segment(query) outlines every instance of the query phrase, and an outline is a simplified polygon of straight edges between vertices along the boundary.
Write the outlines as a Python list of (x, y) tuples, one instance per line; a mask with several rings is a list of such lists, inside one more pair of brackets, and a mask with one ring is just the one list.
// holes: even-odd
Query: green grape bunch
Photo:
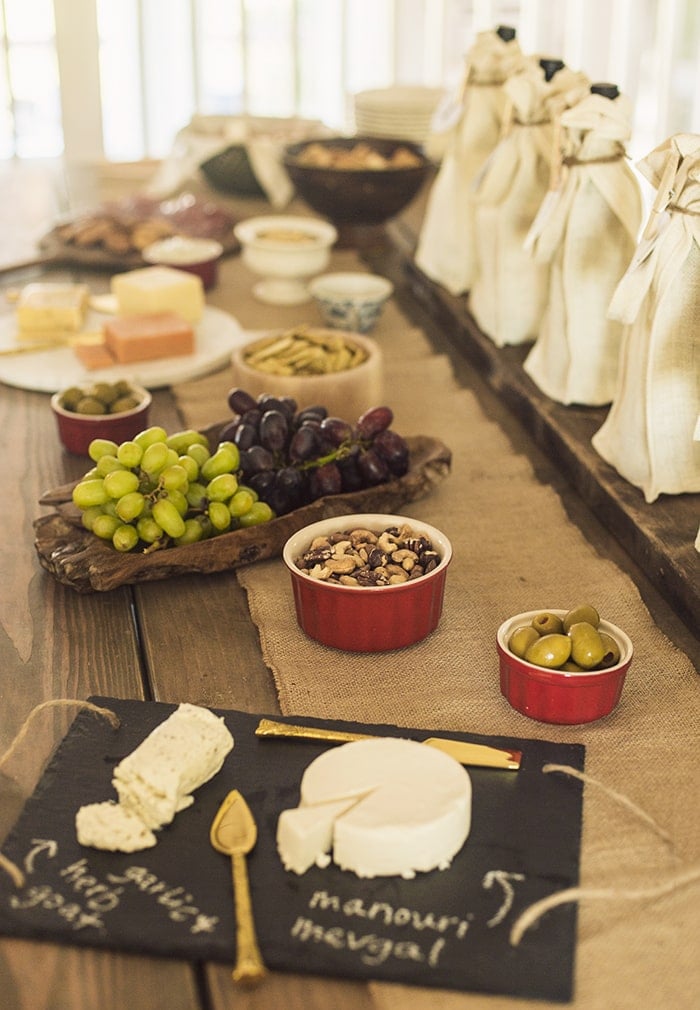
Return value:
[(132, 439), (118, 444), (108, 439), (98, 438), (91, 441), (88, 452), (94, 465), (73, 488), (72, 500), (80, 511), (83, 527), (121, 552), (141, 550), (145, 553), (168, 547), (194, 543), (233, 530), (261, 524), (274, 519), (275, 513), (255, 490), (240, 482), (240, 450), (233, 441), (221, 441), (213, 448), (204, 434), (189, 428), (169, 435), (162, 427), (155, 425), (142, 431)]

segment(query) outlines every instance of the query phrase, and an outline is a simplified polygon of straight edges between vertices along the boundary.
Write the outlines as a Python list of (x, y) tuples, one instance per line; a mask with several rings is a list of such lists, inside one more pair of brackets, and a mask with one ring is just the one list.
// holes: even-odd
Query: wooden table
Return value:
[[(231, 573), (193, 579), (185, 577), (85, 596), (56, 583), (40, 569), (32, 545), (32, 521), (42, 512), (37, 503), (42, 492), (81, 475), (85, 463), (60, 451), (46, 395), (2, 386), (0, 390), (0, 427), (3, 433), (0, 612), (0, 752), (4, 752), (33, 708), (50, 698), (83, 698), (96, 694), (233, 708), (253, 712), (279, 712), (274, 683), (261, 657), (256, 629), (250, 619), (244, 594)], [(362, 1010), (376, 1006), (370, 984), (273, 973), (259, 990), (244, 991), (233, 988), (228, 967), (187, 963), (3, 938), (0, 942), (0, 1002), (6, 1010), (75, 1010), (166, 1007), (170, 1010), (294, 1007)], [(77, 189), (59, 166), (30, 167), (23, 172), (5, 168), (5, 220), (0, 231), (0, 263), (31, 257), (35, 240), (55, 212), (95, 198), (94, 176), (84, 171)], [(603, 527), (576, 491), (560, 477), (557, 485), (572, 518), (581, 525), (589, 538), (635, 577), (654, 616), (667, 635), (697, 662), (699, 641), (671, 604)], [(74, 713), (41, 712), (33, 725), (30, 746), (0, 774), (0, 838), (5, 835)], [(552, 466), (530, 435), (467, 359), (456, 362), (461, 380), (475, 389), (518, 446), (525, 447), (541, 467)], [(169, 390), (156, 391), (152, 419), (172, 431), (181, 424)], [(4, 289), (37, 278), (39, 270), (30, 267), (0, 278)], [(196, 614), (196, 634), (173, 624), (172, 613)], [(400, 294), (408, 308), (421, 311), (408, 285)], [(126, 190), (133, 184), (128, 174), (116, 180)], [(367, 256), (387, 255), (374, 243)], [(427, 992), (425, 1007), (435, 1005)], [(225, 638), (215, 632), (226, 626)]]

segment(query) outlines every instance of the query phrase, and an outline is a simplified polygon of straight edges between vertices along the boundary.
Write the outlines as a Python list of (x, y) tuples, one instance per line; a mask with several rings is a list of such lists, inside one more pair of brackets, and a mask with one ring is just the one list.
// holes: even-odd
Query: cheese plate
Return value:
[[(17, 346), (17, 327), (13, 313), (0, 317), (0, 381), (10, 386), (39, 392), (54, 393), (69, 386), (98, 380), (110, 382), (125, 378), (147, 388), (152, 389), (198, 378), (228, 364), (233, 350), (251, 338), (232, 315), (218, 308), (206, 306), (201, 320), (195, 328), (195, 350), (193, 354), (91, 370), (84, 367), (70, 346), (63, 346), (11, 355), (1, 354), (4, 349)], [(98, 331), (107, 316), (91, 310), (86, 318), (85, 333)]]
[[(131, 854), (82, 847), (76, 840), (75, 814), (82, 804), (103, 801), (115, 793), (111, 781), (115, 765), (176, 709), (170, 704), (96, 697), (89, 700), (119, 716), (118, 729), (90, 711), (78, 714), (3, 846), (3, 855), (22, 871), (24, 882), (19, 886), (0, 872), (0, 934), (82, 946), (206, 962), (234, 963), (236, 952), (229, 860), (209, 844), (210, 825), (227, 794), (236, 788), (245, 796), (258, 827), (257, 841), (247, 860), (260, 952), (270, 970), (397, 983), (565, 1002), (573, 996), (577, 906), (569, 903), (551, 911), (514, 946), (511, 942), (511, 927), (534, 901), (578, 883), (583, 795), (583, 784), (575, 778), (542, 773), (548, 762), (583, 770), (586, 749), (580, 744), (453, 733), (455, 739), (522, 750), (523, 760), (519, 774), (510, 777), (491, 769), (472, 769), (472, 826), (464, 846), (445, 869), (415, 874), (415, 878), (387, 877), (362, 878), (331, 863), (299, 874), (283, 868), (275, 843), (279, 813), (297, 803), (302, 775), (311, 762), (330, 747), (324, 742), (259, 738), (254, 732), (261, 716), (230, 710), (217, 710), (236, 741), (218, 774), (194, 792), (194, 802), (159, 832), (155, 847)], [(419, 740), (436, 730), (332, 722), (330, 727)]]

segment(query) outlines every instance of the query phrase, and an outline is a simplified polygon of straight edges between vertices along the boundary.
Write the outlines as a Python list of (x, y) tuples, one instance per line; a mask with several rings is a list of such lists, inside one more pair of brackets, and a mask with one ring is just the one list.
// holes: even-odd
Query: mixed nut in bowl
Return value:
[(231, 364), (234, 383), (256, 396), (267, 393), (280, 397), (292, 397), (301, 408), (324, 403), (329, 413), (342, 417), (356, 417), (375, 404), (381, 402), (384, 396), (383, 355), (379, 347), (372, 339), (356, 333), (318, 327), (299, 326), (281, 331), (276, 331), (242, 345), (233, 351)]
[(125, 379), (114, 383), (100, 382), (71, 386), (52, 395), (51, 407), (56, 419), (60, 440), (68, 451), (76, 455), (87, 456), (90, 442), (99, 437), (119, 443), (129, 439), (146, 427), (152, 399), (151, 393), (143, 387)]
[(447, 570), (452, 557), (451, 543), (444, 533), (432, 526), (403, 515), (369, 513), (344, 515), (312, 523), (292, 535), (284, 546), (282, 556), (290, 574), (298, 624), (305, 634), (325, 645), (352, 652), (386, 651), (414, 645), (435, 630), (441, 618)]
[(404, 209), (417, 195), (429, 176), (432, 164), (419, 145), (407, 140), (359, 136), (347, 137), (338, 136), (294, 144), (286, 147), (283, 164), (298, 194), (311, 208), (337, 225), (375, 225), (384, 223)]
[(627, 673), (633, 658), (633, 643), (623, 630), (601, 617), (593, 606), (586, 604), (568, 610), (548, 609), (523, 612), (503, 622), (497, 631), (496, 642), (499, 659), (501, 692), (516, 710), (538, 721), (560, 724), (580, 724), (593, 721), (609, 714), (619, 702)]

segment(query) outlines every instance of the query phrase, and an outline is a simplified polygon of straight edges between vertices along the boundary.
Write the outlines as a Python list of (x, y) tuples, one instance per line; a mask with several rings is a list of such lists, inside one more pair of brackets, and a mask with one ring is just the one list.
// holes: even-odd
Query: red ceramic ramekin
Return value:
[(131, 388), (138, 400), (138, 405), (131, 410), (113, 414), (92, 415), (75, 413), (61, 406), (62, 391), (55, 393), (51, 399), (51, 407), (56, 419), (60, 439), (66, 449), (75, 455), (88, 456), (88, 449), (91, 441), (96, 438), (110, 439), (118, 444), (131, 439), (148, 425), (148, 419), (152, 398), (151, 393), (143, 387), (130, 383)]
[(224, 250), (222, 244), (212, 239), (181, 236), (173, 236), (150, 244), (142, 252), (143, 260), (152, 265), (162, 265), (192, 273), (200, 278), (206, 291), (214, 287), (218, 279), (218, 266)]
[[(357, 652), (387, 651), (413, 645), (434, 631), (441, 618), (447, 569), (452, 556), (451, 544), (446, 536), (434, 527), (407, 516), (371, 513), (345, 515), (319, 521), (303, 528), (288, 539), (283, 550), (283, 559), (290, 573), (297, 618), (300, 628), (310, 637), (328, 646), (343, 650)], [(441, 558), (439, 565), (429, 574), (397, 585), (378, 587), (350, 587), (313, 578), (296, 567), (295, 560), (303, 554), (316, 537), (359, 528), (379, 533), (390, 527), (405, 525), (428, 537)]]
[(621, 654), (619, 663), (607, 669), (582, 672), (568, 672), (539, 667), (515, 656), (507, 647), (508, 640), (515, 629), (529, 624), (535, 616), (545, 610), (563, 617), (567, 611), (541, 607), (540, 610), (521, 613), (505, 621), (498, 629), (496, 642), (499, 658), (501, 691), (514, 709), (537, 721), (560, 724), (581, 724), (594, 721), (609, 714), (619, 702), (627, 672), (632, 661), (633, 647), (630, 639), (620, 628), (604, 620), (600, 621), (600, 629), (613, 637), (619, 645)]

